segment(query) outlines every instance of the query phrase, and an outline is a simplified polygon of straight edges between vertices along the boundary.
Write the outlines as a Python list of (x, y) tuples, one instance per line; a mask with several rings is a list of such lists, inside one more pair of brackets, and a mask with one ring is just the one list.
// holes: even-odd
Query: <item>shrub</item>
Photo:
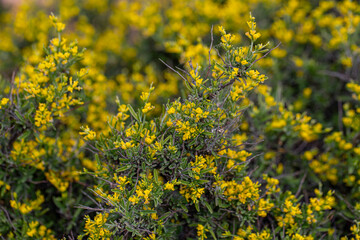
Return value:
[(45, 55), (39, 59), (39, 64), (35, 65), (27, 64), (21, 69), (17, 77), (13, 79), (8, 97), (1, 98), (0, 153), (1, 170), (0, 174), (1, 200), (2, 209), (0, 217), (0, 233), (8, 233), (7, 238), (12, 239), (43, 238), (54, 239), (54, 232), (48, 227), (54, 227), (57, 223), (59, 231), (67, 232), (77, 223), (80, 211), (74, 208), (75, 204), (88, 201), (81, 192), (82, 187), (79, 172), (81, 165), (78, 157), (80, 144), (74, 136), (79, 130), (75, 125), (76, 133), (72, 132), (73, 127), (67, 116), (78, 106), (84, 104), (81, 83), (86, 73), (85, 69), (76, 70), (75, 65), (81, 59), (83, 54), (75, 42), (67, 43), (61, 33), (65, 25), (57, 20), (55, 16), (50, 16), (52, 22), (58, 35), (50, 41), (50, 45), (44, 49)]
[[(222, 238), (234, 239), (269, 239), (274, 235), (311, 239), (321, 234), (316, 229), (320, 226), (326, 226), (326, 212), (336, 204), (331, 191), (324, 195), (318, 188), (308, 204), (301, 203), (299, 198), (290, 192), (279, 190), (279, 180), (263, 175), (263, 186), (257, 181), (251, 180), (251, 170), (247, 165), (256, 158), (241, 137), (239, 127), (242, 114), (249, 106), (246, 97), (267, 79), (264, 75), (259, 73), (254, 64), (259, 60), (259, 53), (267, 52), (266, 45), (254, 43), (261, 36), (256, 31), (255, 17), (250, 17), (248, 23), (250, 30), (245, 34), (251, 41), (250, 46), (236, 47), (232, 45), (233, 36), (220, 27), (222, 36), (220, 46), (225, 53), (217, 60), (209, 61), (208, 66), (191, 68), (190, 72), (176, 72), (183, 77), (189, 93), (186, 99), (178, 99), (167, 104), (160, 117), (149, 118), (147, 113), (154, 108), (148, 99), (154, 88), (142, 93), (143, 107), (135, 111), (131, 105), (125, 106), (118, 102), (120, 113), (110, 122), (111, 132), (107, 135), (100, 135), (90, 143), (98, 157), (98, 171), (93, 173), (100, 181), (93, 191), (99, 203), (94, 220), (87, 216), (84, 235), (92, 239), (106, 238), (123, 239), (141, 238), (150, 239)], [(83, 133), (85, 138), (89, 138), (90, 133)]]
[[(291, 239), (357, 239), (359, 235), (359, 161), (360, 157), (359, 126), (359, 4), (355, 1), (308, 0), (300, 1), (237, 0), (155, 1), (119, 1), (66, 0), (38, 2), (27, 1), (12, 8), (0, 7), (0, 189), (0, 237), (9, 239), (70, 238), (83, 234), (82, 238), (185, 238), (200, 238), (264, 239), (268, 238)], [(282, 43), (269, 53), (266, 45), (263, 52), (254, 53), (259, 61), (247, 54), (251, 45), (239, 48), (234, 46), (247, 41), (246, 31), (254, 41), (260, 34), (248, 30), (248, 14), (250, 10), (257, 18), (259, 31), (264, 42)], [(57, 14), (61, 22), (54, 18), (47, 20), (51, 11)], [(211, 25), (223, 25), (232, 35), (217, 26), (211, 31)], [(237, 193), (250, 190), (247, 197)], [(94, 197), (87, 191), (92, 188)], [(127, 217), (119, 217), (126, 211)]]

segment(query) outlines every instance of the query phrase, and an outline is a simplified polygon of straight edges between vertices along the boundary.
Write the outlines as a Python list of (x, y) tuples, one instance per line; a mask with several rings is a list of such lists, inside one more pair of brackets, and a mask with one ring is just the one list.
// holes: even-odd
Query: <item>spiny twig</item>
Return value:
[(275, 47), (271, 49), (265, 54), (261, 57), (257, 59), (253, 62), (251, 64), (247, 69), (249, 69), (258, 61), (264, 58), (271, 52), (275, 49), (279, 47), (281, 44), (281, 42), (279, 42)]
[(345, 82), (349, 82), (350, 80), (350, 76), (348, 76), (348, 75), (333, 71), (323, 70), (318, 72), (320, 73), (320, 74), (328, 76), (337, 78)]
[(159, 57), (159, 59), (163, 64), (176, 73), (184, 80), (187, 82), (189, 81), (182, 75), (177, 71), (166, 63), (161, 59)]
[(302, 186), (306, 178), (307, 174), (307, 172), (305, 172), (304, 176), (302, 178), (297, 191), (295, 195), (296, 199), (298, 197), (301, 191)]
[(206, 78), (208, 78), (211, 68), (211, 52), (213, 44), (213, 26), (212, 24), (211, 31), (211, 41), (209, 51), (208, 62), (209, 60), (208, 72), (207, 70)]

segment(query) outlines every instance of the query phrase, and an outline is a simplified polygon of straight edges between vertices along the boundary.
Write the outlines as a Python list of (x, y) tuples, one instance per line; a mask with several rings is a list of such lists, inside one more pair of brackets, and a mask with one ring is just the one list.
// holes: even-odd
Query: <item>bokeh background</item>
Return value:
[[(14, 81), (20, 86), (23, 77), (29, 75), (33, 68), (42, 61), (49, 41), (57, 35), (48, 16), (54, 14), (67, 26), (61, 35), (69, 42), (75, 41), (80, 49), (85, 49), (81, 61), (72, 66), (70, 72), (85, 68), (88, 75), (82, 80), (84, 106), (73, 109), (60, 120), (57, 134), (44, 134), (44, 142), (18, 139), (12, 142), (12, 150), (1, 158), (0, 182), (1, 192), (0, 204), (6, 209), (0, 213), (0, 233), (9, 237), (13, 231), (9, 219), (20, 229), (22, 225), (37, 219), (57, 237), (80, 234), (85, 210), (73, 207), (78, 204), (93, 205), (85, 189), (95, 184), (92, 179), (79, 173), (84, 168), (95, 171), (97, 162), (78, 134), (82, 125), (87, 125), (99, 135), (108, 133), (108, 120), (119, 112), (116, 97), (123, 104), (141, 105), (141, 92), (147, 91), (152, 83), (155, 89), (149, 100), (156, 106), (151, 116), (159, 116), (163, 110), (162, 105), (177, 98), (186, 96), (186, 89), (181, 79), (162, 63), (161, 59), (171, 66), (188, 70), (193, 66), (205, 66), (208, 60), (213, 26), (213, 44), (219, 44), (221, 36), (217, 26), (222, 26), (235, 36), (234, 43), (244, 45), (250, 43), (245, 36), (250, 12), (256, 18), (257, 31), (261, 33), (261, 42), (270, 44), (271, 53), (257, 63), (260, 71), (268, 76), (265, 86), (247, 100), (253, 104), (245, 114), (240, 127), (243, 139), (260, 143), (253, 147), (253, 152), (262, 153), (254, 164), (253, 178), (259, 179), (265, 173), (280, 180), (281, 189), (302, 193), (304, 202), (320, 185), (324, 192), (335, 189), (337, 204), (326, 229), (329, 240), (356, 233), (349, 229), (360, 216), (360, 131), (359, 85), (360, 77), (360, 5), (358, 1), (304, 0), (173, 0), (130, 0), (97, 0), (27, 1), (1, 0), (0, 5), (0, 96), (8, 96)], [(40, 190), (45, 197), (43, 207), (30, 216), (14, 212), (10, 205), (15, 193), (25, 202), (39, 197), (35, 190)], [(209, 55), (218, 60), (216, 49), (212, 48)], [(40, 167), (34, 163), (44, 162), (44, 167)], [(8, 144), (3, 136), (2, 145)]]

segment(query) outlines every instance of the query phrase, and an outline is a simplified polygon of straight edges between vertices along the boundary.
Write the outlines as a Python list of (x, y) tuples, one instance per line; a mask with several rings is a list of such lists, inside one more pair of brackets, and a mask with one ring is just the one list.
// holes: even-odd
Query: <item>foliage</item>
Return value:
[[(84, 239), (177, 239), (214, 238), (237, 239), (359, 239), (360, 206), (359, 202), (360, 170), (359, 114), (360, 110), (359, 62), (360, 5), (355, 1), (308, 0), (300, 1), (267, 0), (123, 1), (64, 0), (64, 1), (25, 2), (15, 6), (0, 7), (0, 159), (0, 236), (9, 239), (48, 239), (77, 236)], [(258, 38), (271, 43), (257, 45)]]

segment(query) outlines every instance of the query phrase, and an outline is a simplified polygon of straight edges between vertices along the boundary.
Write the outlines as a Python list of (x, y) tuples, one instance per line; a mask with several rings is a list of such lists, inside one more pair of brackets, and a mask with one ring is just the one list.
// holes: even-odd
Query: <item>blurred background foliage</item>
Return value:
[[(213, 25), (214, 43), (220, 42), (219, 24), (235, 36), (234, 44), (249, 43), (244, 34), (248, 29), (246, 22), (250, 12), (256, 17), (258, 31), (262, 36), (262, 43), (269, 41), (272, 48), (282, 43), (263, 59), (257, 63), (270, 80), (246, 101), (252, 104), (245, 113), (240, 129), (243, 134), (238, 136), (242, 141), (259, 142), (251, 150), (263, 154), (251, 162), (252, 178), (259, 179), (265, 173), (280, 180), (281, 189), (301, 193), (305, 202), (316, 187), (322, 187), (323, 191), (334, 190), (338, 204), (331, 220), (337, 238), (349, 232), (354, 220), (360, 218), (360, 169), (359, 97), (360, 45), (360, 6), (357, 1), (305, 0), (198, 0), (192, 1), (148, 0), (117, 1), (113, 0), (71, 0), (55, 1), (0, 1), (0, 96), (7, 97), (14, 83), (21, 84), (22, 77), (29, 73), (29, 66), (36, 66), (44, 59), (49, 40), (58, 35), (47, 17), (53, 13), (67, 26), (61, 37), (85, 50), (80, 60), (69, 67), (68, 72), (74, 74), (82, 68), (86, 68), (87, 76), (79, 80), (83, 88), (83, 106), (70, 109), (59, 121), (55, 131), (48, 130), (43, 134), (49, 139), (41, 142), (34, 132), (31, 143), (22, 143), (21, 137), (13, 140), (9, 149), (18, 148), (23, 144), (29, 148), (23, 155), (36, 150), (40, 153), (33, 157), (42, 162), (53, 162), (43, 169), (14, 162), (14, 152), (0, 157), (2, 167), (0, 171), (1, 203), (6, 209), (0, 214), (0, 232), (4, 235), (10, 232), (9, 218), (19, 222), (18, 226), (33, 219), (39, 219), (59, 237), (72, 233), (78, 234), (84, 213), (73, 207), (81, 203), (91, 204), (90, 198), (83, 188), (94, 185), (94, 179), (77, 173), (84, 168), (96, 171), (97, 164), (90, 150), (78, 136), (81, 126), (86, 124), (98, 134), (107, 135), (110, 117), (119, 113), (116, 97), (123, 103), (139, 106), (141, 102), (140, 96), (152, 83), (155, 88), (149, 99), (156, 107), (149, 115), (159, 116), (163, 110), (161, 106), (171, 100), (186, 96), (186, 89), (181, 79), (162, 63), (161, 59), (171, 66), (190, 70), (192, 66), (205, 66), (208, 60), (211, 41), (211, 30)], [(14, 192), (25, 201), (41, 197), (35, 194), (36, 190), (42, 191), (45, 198), (42, 211), (28, 218), (11, 212), (10, 200), (14, 200)], [(216, 50), (212, 47), (210, 54), (213, 59), (219, 58)], [(66, 188), (59, 188), (60, 181), (65, 183)], [(59, 147), (54, 151), (50, 146), (55, 144)], [(4, 146), (10, 143), (2, 139)]]

